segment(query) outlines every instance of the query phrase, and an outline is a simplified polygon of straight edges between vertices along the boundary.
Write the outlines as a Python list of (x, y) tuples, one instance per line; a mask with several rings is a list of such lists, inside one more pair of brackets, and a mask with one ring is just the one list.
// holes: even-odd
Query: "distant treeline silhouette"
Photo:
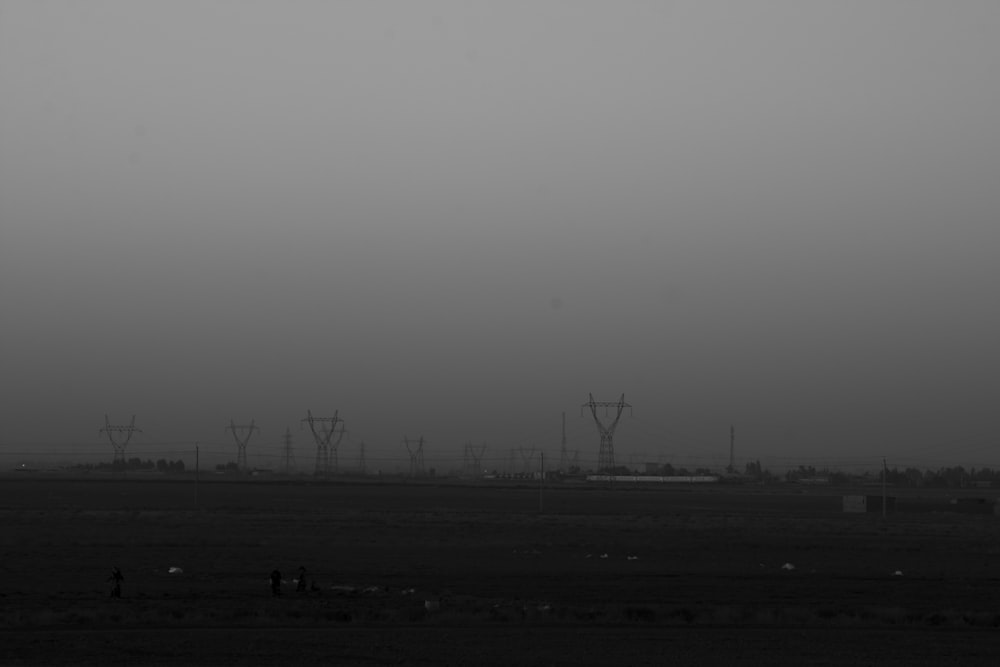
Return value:
[[(800, 465), (781, 474), (772, 472), (757, 461), (746, 462), (743, 473), (728, 469), (727, 474), (705, 467), (688, 468), (667, 463), (654, 468), (648, 463), (643, 471), (620, 465), (603, 474), (630, 475), (654, 475), (683, 477), (694, 476), (719, 476), (722, 483), (746, 483), (779, 484), (786, 483), (842, 485), (861, 484), (882, 484), (883, 471), (879, 469), (853, 473), (831, 468)], [(885, 483), (895, 487), (951, 488), (1000, 486), (1000, 470), (987, 467), (967, 469), (961, 466), (922, 470), (914, 467), (900, 468), (894, 467), (885, 471)], [(155, 461), (133, 457), (123, 461), (74, 464), (69, 469), (77, 471), (142, 471), (175, 474), (194, 471), (185, 466), (184, 461), (161, 458)], [(580, 476), (589, 473), (577, 465), (563, 472), (549, 471), (546, 476), (552, 479)], [(213, 466), (216, 473), (241, 474), (237, 464), (233, 461)]]
[(117, 462), (101, 462), (93, 464), (88, 463), (72, 465), (71, 469), (76, 470), (115, 471), (121, 470), (130, 471), (155, 471), (165, 473), (184, 473), (186, 468), (183, 460), (169, 461), (162, 458), (154, 462), (150, 458), (144, 461), (137, 457), (133, 457), (126, 460)]
[[(973, 486), (1000, 486), (1000, 470), (995, 470), (987, 467), (966, 469), (961, 466), (941, 468), (934, 470), (909, 467), (901, 470), (894, 467), (885, 471), (885, 484), (897, 487), (957, 488)], [(882, 482), (883, 471), (868, 471), (858, 474), (854, 474), (810, 466), (799, 466), (799, 468), (787, 471), (783, 477), (786, 482), (824, 482), (832, 484), (844, 484), (861, 483), (866, 484)], [(759, 461), (747, 464), (746, 475), (765, 481), (780, 481), (780, 478), (761, 468)]]

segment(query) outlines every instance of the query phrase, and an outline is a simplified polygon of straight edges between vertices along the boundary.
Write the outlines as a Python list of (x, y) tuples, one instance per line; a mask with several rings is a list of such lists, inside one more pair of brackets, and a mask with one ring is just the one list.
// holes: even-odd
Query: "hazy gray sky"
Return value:
[(486, 442), (496, 451), (532, 444), (558, 455), (561, 411), (567, 411), (571, 449), (596, 460), (599, 437), (579, 404), (624, 396), (636, 408), (617, 430), (618, 459), (728, 458), (730, 424), (737, 428), (737, 457), (923, 457), (926, 461), (1000, 463), (995, 417), (1000, 398), (1000, 262), (1000, 2), (964, 1), (410, 2), (0, 1), (0, 404), (0, 447), (104, 447), (96, 429), (135, 415), (148, 443), (227, 442), (229, 418), (262, 426), (255, 442), (274, 451), (286, 426), (292, 427), (300, 466), (315, 453), (298, 420), (339, 410), (355, 441), (365, 440), (370, 455), (405, 456), (401, 437), (424, 434), (430, 455), (460, 455), (465, 441)]

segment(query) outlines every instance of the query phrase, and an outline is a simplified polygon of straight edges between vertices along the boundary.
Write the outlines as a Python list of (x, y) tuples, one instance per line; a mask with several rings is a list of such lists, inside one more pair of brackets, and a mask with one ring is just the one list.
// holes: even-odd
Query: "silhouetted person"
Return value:
[(300, 566), (298, 573), (298, 581), (296, 591), (299, 592), (304, 592), (307, 590), (306, 585), (306, 570), (304, 566)]
[(274, 569), (270, 576), (271, 584), (272, 596), (276, 597), (281, 595), (281, 574), (278, 569)]
[(108, 578), (107, 581), (111, 583), (110, 597), (115, 598), (121, 598), (121, 583), (124, 579), (123, 575), (118, 567), (113, 567), (111, 574)]

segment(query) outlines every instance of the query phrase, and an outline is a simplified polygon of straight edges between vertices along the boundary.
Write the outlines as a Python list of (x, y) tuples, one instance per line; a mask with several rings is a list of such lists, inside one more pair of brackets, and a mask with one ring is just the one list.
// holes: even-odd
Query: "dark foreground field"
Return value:
[[(764, 664), (995, 665), (1000, 657), (1000, 516), (954, 512), (943, 492), (904, 496), (885, 522), (877, 515), (843, 514), (840, 489), (701, 487), (595, 489), (512, 487), (401, 484), (201, 483), (155, 480), (51, 480), (0, 479), (3, 584), (0, 588), (0, 664), (282, 664), (397, 665)], [(124, 572), (123, 600), (110, 600), (105, 580), (113, 564)], [(278, 566), (286, 579), (281, 598), (272, 598), (267, 577)], [(303, 564), (315, 589), (297, 594), (293, 580)]]

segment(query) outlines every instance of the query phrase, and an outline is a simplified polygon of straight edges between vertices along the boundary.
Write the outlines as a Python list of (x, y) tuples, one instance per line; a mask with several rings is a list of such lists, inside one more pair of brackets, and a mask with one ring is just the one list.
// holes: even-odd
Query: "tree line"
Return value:
[(72, 467), (76, 470), (111, 471), (153, 471), (176, 474), (185, 472), (186, 468), (183, 460), (169, 460), (162, 458), (155, 461), (148, 459), (144, 461), (137, 457), (133, 457), (123, 461), (111, 462), (101, 462), (94, 464), (77, 464)]
[[(987, 467), (965, 469), (962, 465), (921, 470), (912, 466), (902, 469), (895, 467), (884, 470), (885, 484), (898, 487), (959, 488), (973, 486), (1000, 486), (1000, 470)], [(833, 484), (860, 484), (881, 483), (883, 479), (883, 470), (869, 471), (854, 474), (825, 468), (818, 469), (813, 466), (800, 466), (796, 469), (789, 470), (782, 476), (776, 475), (762, 467), (758, 460), (746, 465), (744, 476), (766, 483), (771, 482), (821, 482)]]

